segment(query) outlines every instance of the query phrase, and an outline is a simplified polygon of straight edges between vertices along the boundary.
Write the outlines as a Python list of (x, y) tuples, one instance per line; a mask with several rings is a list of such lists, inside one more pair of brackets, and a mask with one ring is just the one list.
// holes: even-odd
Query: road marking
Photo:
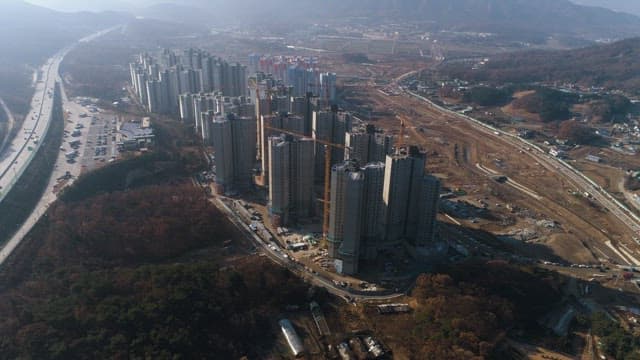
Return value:
[(605, 241), (605, 245), (611, 249), (614, 253), (618, 255), (620, 259), (621, 259), (627, 263), (627, 265), (631, 265), (630, 261), (615, 247), (612, 244), (610, 240)]
[(631, 260), (632, 263), (637, 266), (640, 266), (640, 261), (637, 259), (626, 250), (624, 245), (622, 243), (621, 246), (619, 249), (620, 251), (626, 255), (629, 260)]

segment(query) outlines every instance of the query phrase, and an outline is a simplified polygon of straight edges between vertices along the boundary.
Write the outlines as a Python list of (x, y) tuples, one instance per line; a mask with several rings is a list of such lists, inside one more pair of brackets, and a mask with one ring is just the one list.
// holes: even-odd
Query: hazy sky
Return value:
[[(60, 10), (67, 11), (90, 10), (94, 11), (109, 10), (130, 10), (151, 5), (155, 3), (168, 2), (184, 3), (188, 1), (172, 0), (25, 0), (32, 3)], [(640, 15), (640, 0), (569, 0), (575, 3), (609, 8), (615, 10), (624, 11)], [(291, 0), (292, 2), (297, 0)]]
[(136, 8), (148, 6), (155, 3), (164, 2), (173, 2), (170, 0), (166, 1), (160, 0), (26, 0), (27, 2), (64, 11), (71, 11), (88, 10), (92, 11), (111, 10), (131, 10)]

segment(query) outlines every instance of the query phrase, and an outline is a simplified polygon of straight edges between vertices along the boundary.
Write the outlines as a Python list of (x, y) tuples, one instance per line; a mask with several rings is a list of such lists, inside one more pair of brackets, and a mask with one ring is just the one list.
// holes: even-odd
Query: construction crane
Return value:
[[(330, 188), (332, 148), (343, 149), (348, 148), (342, 144), (338, 144), (323, 140), (314, 138), (314, 142), (325, 146), (325, 166), (324, 199), (320, 201), (324, 203), (323, 218), (323, 235), (326, 240), (329, 231), (330, 213)], [(270, 130), (298, 137), (308, 137), (303, 134), (278, 128), (267, 126), (265, 124), (264, 128)]]
[[(257, 126), (256, 131), (258, 135), (258, 144), (257, 151), (258, 155), (257, 159), (261, 159), (266, 155), (261, 153), (263, 139), (260, 128), (261, 118), (262, 114), (260, 104), (261, 99), (260, 96), (260, 89), (259, 85), (254, 80), (253, 84), (256, 94), (256, 104)], [(267, 87), (266, 97), (265, 102), (266, 108), (265, 115), (271, 115), (271, 103), (270, 99), (271, 95), (270, 89)], [(264, 169), (262, 169), (264, 174)]]
[[(259, 84), (255, 83), (254, 86), (256, 94), (256, 104), (258, 116), (262, 115), (261, 114), (260, 103), (260, 89)], [(266, 96), (265, 100), (266, 104), (266, 110), (265, 114), (268, 115), (271, 113), (271, 104), (270, 99), (271, 95), (271, 91), (272, 90), (267, 87), (266, 92)]]
[(400, 131), (399, 140), (397, 144), (397, 148), (401, 148), (404, 146), (404, 142), (406, 123), (405, 118), (399, 115), (396, 115), (396, 117), (401, 123), (401, 127)]

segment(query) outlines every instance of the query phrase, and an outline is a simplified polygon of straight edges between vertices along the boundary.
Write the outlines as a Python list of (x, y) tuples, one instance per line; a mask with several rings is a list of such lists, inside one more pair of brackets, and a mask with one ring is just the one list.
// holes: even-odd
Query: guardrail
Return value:
[[(16, 172), (12, 180), (9, 184), (7, 189), (3, 189), (2, 193), (0, 193), (0, 203), (15, 185), (24, 173), (37, 153), (49, 130), (53, 115), (53, 96), (52, 98), (51, 111), (43, 133), (40, 140), (35, 144), (35, 148), (31, 152), (27, 160), (22, 163), (18, 172)], [(16, 159), (28, 147), (33, 137), (33, 133), (38, 126), (39, 122), (41, 121), (43, 108), (47, 93), (46, 88), (49, 81), (50, 74), (53, 63), (48, 66), (46, 81), (44, 83), (43, 96), (41, 101), (39, 114), (34, 127), (26, 142), (23, 145), (16, 156)], [(13, 162), (0, 176), (2, 178), (13, 168), (15, 173)], [(55, 89), (57, 83), (53, 85)], [(19, 133), (15, 136), (20, 136)]]

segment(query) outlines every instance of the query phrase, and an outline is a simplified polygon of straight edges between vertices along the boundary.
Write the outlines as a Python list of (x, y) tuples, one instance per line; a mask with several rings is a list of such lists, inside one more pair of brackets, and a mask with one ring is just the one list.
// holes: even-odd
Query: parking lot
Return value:
[(118, 121), (116, 117), (112, 114), (96, 112), (91, 114), (87, 117), (85, 129), (88, 133), (86, 137), (86, 146), (80, 160), (85, 171), (90, 171), (103, 165), (115, 161), (119, 155), (117, 144), (117, 129)]

